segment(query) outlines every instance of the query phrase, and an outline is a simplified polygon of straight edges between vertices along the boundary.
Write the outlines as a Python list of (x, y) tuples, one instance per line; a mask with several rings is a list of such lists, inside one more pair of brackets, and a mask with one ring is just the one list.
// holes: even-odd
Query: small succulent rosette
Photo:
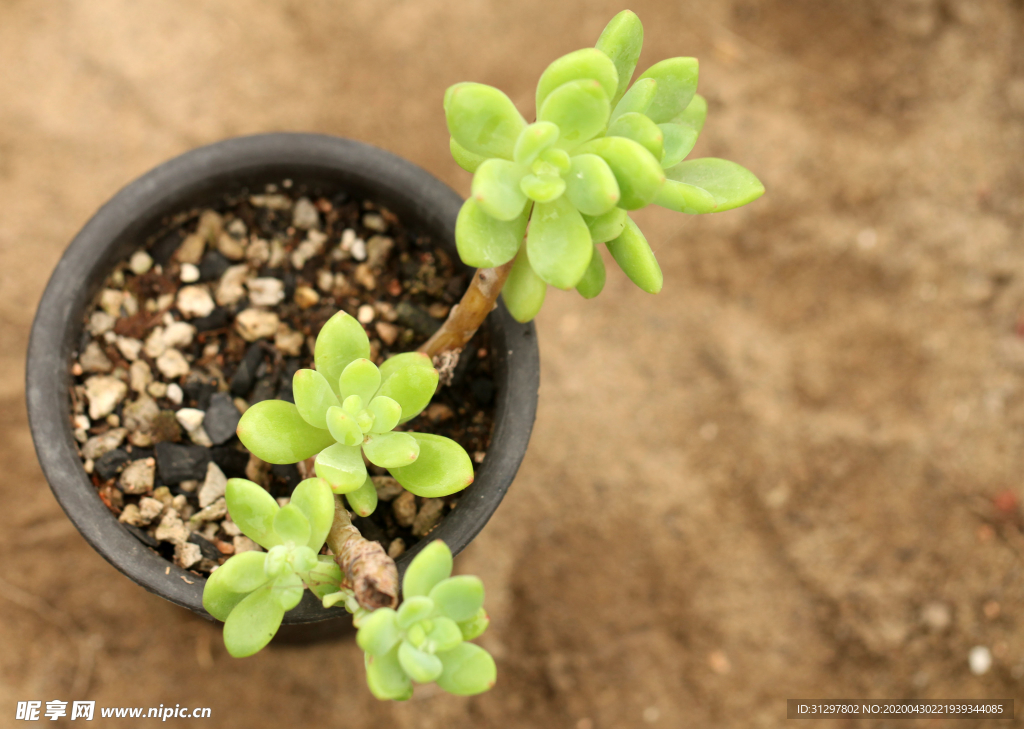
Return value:
[(392, 356), (378, 368), (370, 359), (369, 340), (361, 324), (346, 312), (338, 312), (323, 327), (314, 347), (315, 370), (301, 368), (293, 377), (294, 404), (274, 399), (257, 403), (244, 412), (237, 429), (240, 440), (256, 457), (273, 464), (291, 464), (315, 456), (315, 474), (329, 484), (335, 494), (345, 494), (351, 508), (363, 517), (375, 511), (378, 497), (363, 460), (387, 470), (405, 489), (420, 497), (440, 497), (465, 489), (475, 477), (468, 453), (452, 439), (432, 434), (395, 431), (396, 427), (417, 416), (428, 404), (438, 385), (438, 374), (427, 355), (414, 352)]
[(613, 258), (633, 282), (646, 292), (657, 293), (662, 288), (663, 276), (647, 240), (626, 212), (654, 204), (689, 214), (725, 211), (748, 203), (763, 194), (764, 188), (752, 173), (732, 162), (714, 157), (684, 161), (695, 144), (706, 115), (706, 101), (696, 94), (698, 66), (696, 58), (670, 58), (654, 64), (629, 86), (642, 47), (643, 27), (634, 12), (622, 11), (606, 26), (595, 48), (584, 48), (555, 60), (541, 75), (536, 90), (537, 121), (529, 125), (508, 97), (497, 88), (477, 83), (460, 83), (449, 88), (443, 98), (452, 155), (463, 168), (474, 173), (471, 196), (462, 206), (455, 229), (459, 255), (466, 264), (480, 268), (500, 266), (516, 259), (502, 293), (510, 312), (518, 321), (530, 321), (542, 307), (548, 284), (561, 289), (577, 289), (586, 299), (599, 295), (605, 282), (604, 264), (594, 245), (605, 242)]
[(484, 586), (476, 576), (451, 576), (453, 562), (451, 551), (443, 541), (436, 540), (424, 548), (410, 563), (403, 580), (403, 602), (398, 609), (380, 608), (371, 612), (356, 613), (357, 644), (364, 650), (368, 684), (372, 693), (379, 699), (404, 700), (411, 697), (414, 683), (435, 683), (444, 690), (455, 695), (474, 695), (490, 689), (496, 681), (496, 668), (493, 658), (485, 649), (468, 641), (482, 634), (488, 626), (489, 620), (483, 607)]

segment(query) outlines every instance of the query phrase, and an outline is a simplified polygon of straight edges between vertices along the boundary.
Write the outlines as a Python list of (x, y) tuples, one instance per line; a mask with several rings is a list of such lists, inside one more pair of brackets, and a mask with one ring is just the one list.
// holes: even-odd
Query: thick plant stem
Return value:
[(513, 260), (497, 268), (478, 269), (462, 299), (451, 311), (447, 319), (438, 331), (417, 350), (433, 358), (448, 351), (458, 351), (465, 347), (481, 325), (488, 314), (495, 308), (497, 299), (507, 279), (513, 264)]
[(394, 560), (389, 557), (378, 542), (366, 540), (352, 523), (341, 496), (335, 495), (335, 516), (326, 541), (337, 563), (345, 575), (347, 584), (353, 591), (356, 599), (364, 609), (373, 610), (383, 607), (396, 607), (398, 600), (398, 573)]

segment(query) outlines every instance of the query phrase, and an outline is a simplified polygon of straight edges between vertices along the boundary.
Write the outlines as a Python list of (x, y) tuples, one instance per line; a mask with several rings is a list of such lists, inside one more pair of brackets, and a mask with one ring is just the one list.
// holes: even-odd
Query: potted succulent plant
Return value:
[[(283, 622), (316, 619), (343, 607), (353, 614), (371, 691), (380, 699), (406, 699), (415, 684), (433, 682), (454, 694), (475, 694), (493, 686), (497, 668), (485, 650), (468, 642), (487, 629), (483, 585), (473, 576), (451, 577), (452, 556), (476, 534), (496, 507), (521, 460), (535, 411), (538, 357), (530, 323), (543, 304), (548, 286), (576, 290), (588, 299), (600, 294), (606, 277), (600, 243), (631, 280), (650, 294), (662, 289), (662, 275), (655, 256), (628, 212), (653, 204), (690, 214), (724, 211), (752, 201), (765, 191), (755, 176), (735, 163), (713, 158), (687, 160), (703, 124), (708, 106), (696, 92), (697, 59), (676, 57), (654, 64), (630, 85), (644, 35), (637, 15), (625, 10), (610, 21), (595, 46), (560, 57), (542, 73), (536, 90), (536, 121), (529, 124), (502, 91), (479, 83), (455, 84), (443, 97), (452, 154), (473, 175), (471, 197), (453, 206), (449, 192), (412, 193), (372, 182), (366, 166), (330, 172), (452, 241), (463, 264), (477, 269), (459, 302), (418, 350), (375, 359), (362, 318), (340, 311), (324, 322), (311, 346), (314, 366), (295, 370), (286, 397), (243, 404), (237, 436), (260, 463), (295, 464), (303, 479), (281, 500), (247, 477), (227, 479), (219, 492), (233, 527), (264, 549), (239, 552), (213, 566), (203, 591), (203, 607), (225, 623), (224, 640), (230, 654), (246, 657), (266, 646)], [(214, 156), (205, 176), (194, 169), (168, 200), (154, 201), (153, 189), (170, 175), (158, 170), (138, 183), (136, 198), (114, 199), (80, 235), (59, 267), (39, 310), (30, 349), (29, 402), (34, 437), (49, 480), (66, 511), (96, 548), (140, 583), (196, 610), (196, 590), (165, 590), (157, 560), (138, 570), (150, 557), (124, 533), (116, 546), (105, 542), (112, 518), (85, 483), (67, 424), (66, 377), (53, 368), (40, 373), (44, 357), (66, 359), (78, 333), (73, 319), (98, 286), (97, 276), (128, 253), (155, 217), (224, 185), (225, 172)], [(481, 326), (489, 329), (499, 361), (498, 408), (491, 446), (474, 481), (474, 458), (450, 438), (418, 431), (415, 418), (475, 353), (466, 349)], [(352, 522), (376, 511), (381, 487), (367, 467), (388, 471), (408, 498), (440, 499), (472, 486), (430, 536), (395, 560)], [(229, 175), (254, 183), (285, 175), (324, 176), (323, 161), (308, 148), (286, 173), (278, 165), (269, 176), (258, 162), (234, 163)], [(84, 267), (92, 277), (92, 287), (76, 282), (74, 295), (63, 290)], [(425, 183), (423, 173), (402, 167), (401, 182)], [(79, 239), (104, 241), (86, 256)], [(132, 221), (107, 222), (114, 211)]]

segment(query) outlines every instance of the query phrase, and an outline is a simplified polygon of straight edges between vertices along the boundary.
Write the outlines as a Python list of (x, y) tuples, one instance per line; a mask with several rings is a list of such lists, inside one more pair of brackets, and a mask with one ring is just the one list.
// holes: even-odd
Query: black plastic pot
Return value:
[[(72, 430), (69, 364), (83, 329), (83, 313), (110, 271), (154, 234), (168, 215), (220, 201), (226, 193), (291, 178), (295, 182), (347, 191), (380, 204), (396, 213), (407, 227), (424, 232), (455, 254), (454, 226), (462, 199), (449, 187), (419, 167), (378, 148), (350, 140), (319, 135), (278, 133), (231, 139), (191, 151), (161, 165), (128, 185), (94, 215), (66, 250), (46, 287), (35, 318), (28, 351), (26, 389), (31, 430), (41, 467), (59, 503), (83, 536), (103, 557), (138, 584), (168, 600), (209, 618), (202, 607), (203, 579), (166, 561), (134, 537), (102, 503), (78, 456)], [(430, 536), (440, 538), (457, 554), (479, 533), (497, 507), (513, 479), (525, 453), (536, 411), (540, 359), (533, 326), (515, 322), (502, 304), (486, 319), (496, 360), (496, 412), (492, 444), (473, 484), (462, 495), (458, 505)], [(285, 623), (310, 623), (345, 614), (337, 609), (326, 610), (308, 591), (299, 606), (285, 615)], [(401, 572), (418, 550), (414, 547), (397, 560)]]

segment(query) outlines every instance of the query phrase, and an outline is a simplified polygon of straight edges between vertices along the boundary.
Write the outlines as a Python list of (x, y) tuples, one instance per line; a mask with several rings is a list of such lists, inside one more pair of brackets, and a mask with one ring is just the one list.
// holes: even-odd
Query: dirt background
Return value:
[[(0, 726), (13, 725), (17, 700), (94, 699), (101, 706), (208, 705), (216, 727), (310, 726), (567, 728), (783, 726), (786, 698), (1024, 698), (1024, 543), (1017, 504), (1024, 464), (1024, 4), (1019, 0), (754, 0), (635, 2), (647, 36), (640, 68), (669, 55), (698, 55), (710, 119), (695, 152), (734, 159), (755, 171), (769, 188), (765, 198), (742, 210), (691, 219), (651, 208), (638, 216), (665, 269), (665, 291), (652, 298), (614, 272), (598, 300), (554, 292), (538, 320), (542, 355), (541, 405), (529, 453), (505, 503), (456, 567), (485, 578), (493, 624), (483, 641), (499, 661), (499, 684), (490, 694), (466, 700), (423, 691), (405, 705), (377, 704), (365, 689), (360, 655), (350, 642), (273, 649), (241, 662), (225, 655), (217, 629), (131, 584), (85, 545), (58, 508), (36, 465), (22, 401), (23, 358), (35, 303), (67, 242), (102, 202), (143, 171), (192, 147), (234, 135), (271, 130), (308, 130), (359, 138), (410, 158), (466, 194), (470, 178), (449, 159), (440, 98), (448, 84), (468, 79), (499, 85), (530, 115), (535, 79), (550, 59), (593, 42), (619, 6), (611, 2), (458, 0), (296, 1), (4, 0), (0, 3), (0, 464)], [(991, 649), (993, 668), (975, 677), (967, 664), (972, 646)]]

